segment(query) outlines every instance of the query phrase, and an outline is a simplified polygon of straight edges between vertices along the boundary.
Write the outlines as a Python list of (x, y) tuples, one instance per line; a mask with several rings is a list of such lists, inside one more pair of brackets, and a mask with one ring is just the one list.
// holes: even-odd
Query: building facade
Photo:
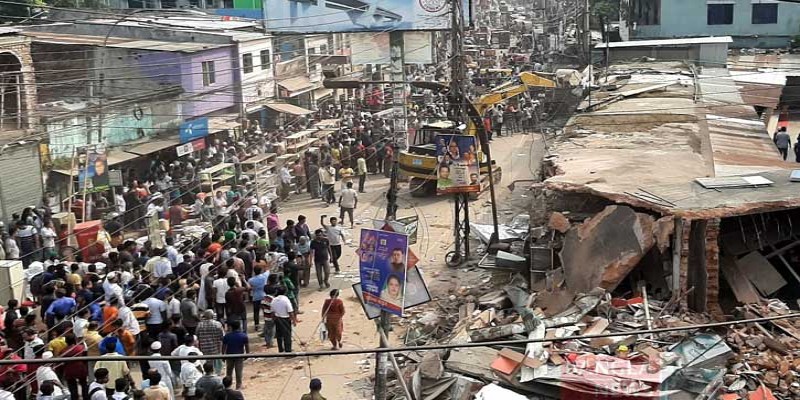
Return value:
[(630, 35), (632, 40), (709, 36), (732, 36), (734, 40), (732, 47), (740, 48), (747, 47), (770, 48), (786, 47), (795, 35), (800, 35), (800, 4), (771, 0), (631, 0)]

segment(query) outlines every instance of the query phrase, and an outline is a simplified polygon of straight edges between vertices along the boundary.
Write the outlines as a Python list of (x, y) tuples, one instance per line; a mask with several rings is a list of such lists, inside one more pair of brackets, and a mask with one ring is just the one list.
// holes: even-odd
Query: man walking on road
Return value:
[(358, 157), (356, 164), (356, 174), (358, 177), (358, 190), (360, 193), (364, 193), (364, 187), (368, 172), (367, 167), (366, 160), (362, 157)]
[(315, 231), (315, 236), (310, 245), (311, 249), (311, 255), (315, 266), (316, 274), (320, 290), (330, 287), (329, 281), (330, 269), (329, 262), (330, 244), (329, 240), (324, 237), (322, 228)]
[(326, 234), (326, 237), (330, 244), (330, 252), (334, 268), (336, 272), (340, 272), (340, 267), (338, 261), (342, 254), (342, 245), (345, 240), (342, 229), (339, 225), (336, 217), (330, 217), (330, 225), (326, 225), (324, 219), (327, 215), (322, 215), (320, 218), (320, 222)]
[(339, 198), (340, 214), (339, 218), (343, 224), (344, 220), (344, 216), (346, 212), (348, 214), (351, 225), (351, 229), (355, 228), (354, 227), (354, 209), (356, 208), (358, 201), (358, 196), (357, 192), (353, 188), (353, 182), (348, 182), (346, 187), (342, 191)]
[(773, 139), (775, 144), (777, 147), (784, 161), (787, 159), (788, 151), (790, 144), (790, 137), (788, 133), (786, 127), (781, 127), (775, 135)]
[(297, 320), (295, 312), (289, 299), (286, 295), (286, 288), (280, 285), (277, 290), (277, 295), (273, 300), (271, 306), (275, 322), (277, 343), (279, 352), (292, 352), (292, 327), (297, 325)]
[[(247, 334), (241, 330), (240, 321), (230, 321), (230, 332), (225, 335), (222, 342), (223, 354), (245, 354), (249, 353), (249, 342)], [(236, 390), (242, 390), (243, 358), (231, 359), (226, 360), (226, 377), (231, 377), (234, 370), (236, 374)]]

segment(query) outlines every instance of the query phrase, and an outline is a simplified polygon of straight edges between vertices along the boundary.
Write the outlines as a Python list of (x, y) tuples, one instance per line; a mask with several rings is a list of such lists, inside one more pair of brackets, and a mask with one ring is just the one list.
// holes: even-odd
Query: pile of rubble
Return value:
[[(649, 300), (645, 290), (629, 298), (614, 298), (601, 288), (573, 296), (565, 291), (534, 290), (534, 295), (516, 278), (515, 284), (477, 296), (469, 294), (459, 298), (461, 313), (449, 313), (450, 320), (459, 317), (452, 329), (430, 336), (428, 343), (466, 343), (487, 342), (488, 346), (455, 348), (448, 351), (403, 354), (399, 359), (403, 367), (403, 379), (415, 399), (483, 399), (564, 398), (575, 395), (579, 398), (738, 399), (800, 398), (800, 322), (791, 319), (705, 328), (714, 321), (706, 314), (678, 313), (678, 301)], [(747, 305), (737, 309), (736, 319), (752, 319), (791, 314), (788, 306), (772, 299), (768, 303)], [(431, 328), (436, 322), (427, 323), (423, 314), (415, 322)], [(498, 345), (493, 341), (531, 341)]]

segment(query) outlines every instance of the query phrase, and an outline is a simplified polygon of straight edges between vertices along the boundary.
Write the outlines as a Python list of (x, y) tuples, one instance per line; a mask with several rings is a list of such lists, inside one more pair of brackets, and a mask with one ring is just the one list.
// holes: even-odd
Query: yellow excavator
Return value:
[[(558, 83), (530, 72), (522, 72), (514, 80), (496, 87), (473, 102), (463, 99), (450, 99), (468, 105), (467, 112), (469, 117), (466, 129), (462, 132), (453, 121), (441, 121), (423, 125), (416, 133), (407, 150), (399, 152), (399, 167), (401, 175), (409, 179), (411, 194), (416, 197), (426, 197), (436, 193), (436, 169), (437, 163), (435, 138), (437, 134), (463, 134), (475, 136), (479, 145), (479, 149), (487, 146), (482, 118), (490, 107), (527, 92), (530, 87), (556, 88)], [(488, 177), (489, 165), (481, 149), (477, 153), (480, 161), (481, 185), (483, 191), (488, 185)], [(502, 176), (501, 168), (493, 165), (494, 184), (498, 183)]]

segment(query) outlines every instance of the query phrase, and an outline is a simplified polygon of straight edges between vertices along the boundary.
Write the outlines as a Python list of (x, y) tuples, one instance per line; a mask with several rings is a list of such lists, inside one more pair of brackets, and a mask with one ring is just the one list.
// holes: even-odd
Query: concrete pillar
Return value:
[(706, 244), (705, 245), (706, 259), (705, 265), (707, 277), (706, 282), (706, 309), (716, 318), (721, 318), (723, 314), (719, 304), (720, 267), (719, 264), (719, 245), (720, 219), (715, 218), (707, 221), (705, 233)]

